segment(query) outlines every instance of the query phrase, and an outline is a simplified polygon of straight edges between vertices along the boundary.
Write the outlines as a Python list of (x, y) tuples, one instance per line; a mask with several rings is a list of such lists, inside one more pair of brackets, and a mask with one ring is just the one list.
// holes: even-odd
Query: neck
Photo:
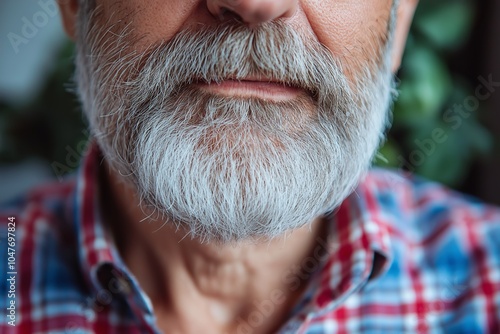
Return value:
[[(258, 305), (267, 305), (267, 311), (272, 305), (272, 312), (257, 326), (249, 326), (257, 332), (270, 332), (278, 328), (303, 291), (305, 281), (299, 272), (301, 262), (311, 255), (318, 243), (325, 244), (319, 236), (326, 236), (325, 226), (319, 218), (302, 228), (291, 231), (286, 235), (271, 240), (245, 241), (230, 244), (212, 243), (203, 243), (199, 240), (186, 237), (187, 232), (181, 228), (177, 230), (172, 222), (154, 220), (147, 217), (140, 207), (135, 192), (121, 181), (115, 173), (110, 172), (105, 175), (101, 184), (106, 185), (107, 199), (112, 198), (114, 203), (106, 202), (105, 220), (109, 226), (120, 253), (125, 262), (151, 300), (161, 328), (163, 321), (166, 328), (179, 328), (179, 332), (211, 332), (206, 328), (212, 328), (214, 332), (231, 331), (245, 322)], [(193, 318), (199, 323), (193, 325)]]

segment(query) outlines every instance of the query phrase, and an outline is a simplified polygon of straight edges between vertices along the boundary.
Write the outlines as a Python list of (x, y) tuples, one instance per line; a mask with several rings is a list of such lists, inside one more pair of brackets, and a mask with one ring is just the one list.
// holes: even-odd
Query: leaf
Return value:
[(408, 147), (410, 147), (409, 160), (417, 173), (426, 177), (432, 179), (450, 186), (458, 186), (465, 176), (475, 158), (480, 155), (490, 152), (493, 145), (493, 140), (491, 135), (478, 123), (474, 114), (469, 114), (469, 116), (463, 117), (459, 126), (455, 128), (441, 121), (435, 123), (432, 127), (422, 128), (409, 140)]
[(475, 6), (470, 1), (433, 1), (432, 9), (420, 13), (417, 9), (417, 13), (414, 24), (414, 28), (420, 33), (434, 46), (440, 49), (454, 49), (460, 46), (468, 38), (468, 33), (471, 29), (475, 14)]
[(402, 82), (400, 88), (399, 100), (396, 102), (394, 116), (395, 122), (407, 125), (414, 126), (426, 121), (426, 119), (432, 119), (437, 117), (444, 103), (448, 98), (452, 90), (452, 85), (450, 77), (446, 67), (439, 57), (432, 51), (423, 46), (419, 46), (407, 53), (402, 63), (403, 75)]
[[(445, 132), (445, 136), (446, 140), (439, 142), (434, 141), (431, 135), (419, 139), (420, 145), (415, 144), (411, 154), (417, 155), (417, 152), (424, 157), (423, 163), (416, 166), (416, 172), (423, 176), (445, 184), (449, 186), (457, 186), (462, 179), (464, 178), (469, 167), (469, 155), (466, 149), (463, 148), (459, 139), (457, 132), (445, 127), (441, 127)], [(427, 143), (427, 148), (424, 148), (423, 143)]]

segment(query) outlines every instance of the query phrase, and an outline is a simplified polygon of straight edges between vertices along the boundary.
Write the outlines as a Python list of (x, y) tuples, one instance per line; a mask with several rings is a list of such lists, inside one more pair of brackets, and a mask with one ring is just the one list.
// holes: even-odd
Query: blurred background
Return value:
[[(492, 203), (500, 204), (500, 83), (500, 19), (500, 0), (420, 0), (401, 70), (398, 74), (399, 99), (394, 107), (393, 127), (375, 162), (378, 166), (410, 170), (416, 173)], [(0, 201), (16, 196), (34, 185), (51, 180), (62, 180), (76, 168), (85, 149), (88, 134), (78, 101), (71, 92), (73, 46), (64, 35), (58, 15), (55, 0), (33, 0), (29, 1), (3, 0), (0, 4), (0, 137)]]

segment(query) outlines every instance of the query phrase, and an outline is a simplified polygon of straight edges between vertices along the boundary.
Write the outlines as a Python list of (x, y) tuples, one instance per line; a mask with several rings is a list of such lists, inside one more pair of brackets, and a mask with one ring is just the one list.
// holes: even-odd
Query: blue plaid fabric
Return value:
[[(465, 333), (500, 333), (500, 210), (454, 192), (434, 183), (421, 180), (410, 175), (384, 170), (372, 170), (340, 207), (328, 217), (329, 234), (326, 242), (298, 267), (280, 275), (291, 291), (302, 281), (308, 282), (306, 291), (294, 308), (278, 333)], [(97, 203), (99, 150), (93, 146), (84, 160), (77, 176), (67, 181), (38, 188), (18, 200), (3, 205), (0, 210), (0, 306), (3, 312), (0, 321), (0, 333), (160, 333), (151, 302), (134, 276), (123, 262), (102, 222), (100, 209)], [(238, 320), (238, 333), (258, 333), (258, 312), (252, 317)]]

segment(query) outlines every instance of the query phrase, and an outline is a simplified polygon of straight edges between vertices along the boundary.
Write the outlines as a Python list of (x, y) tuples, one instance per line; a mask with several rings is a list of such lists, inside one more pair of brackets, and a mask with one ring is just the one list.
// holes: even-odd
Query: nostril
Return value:
[(207, 6), (212, 15), (220, 20), (224, 20), (231, 18), (253, 25), (282, 18), (289, 18), (296, 12), (298, 5), (298, 0), (216, 0), (207, 0)]
[(229, 18), (233, 18), (239, 21), (243, 21), (243, 18), (237, 13), (230, 9), (226, 7), (220, 7), (220, 8), (218, 12), (218, 17), (221, 21), (222, 20)]

